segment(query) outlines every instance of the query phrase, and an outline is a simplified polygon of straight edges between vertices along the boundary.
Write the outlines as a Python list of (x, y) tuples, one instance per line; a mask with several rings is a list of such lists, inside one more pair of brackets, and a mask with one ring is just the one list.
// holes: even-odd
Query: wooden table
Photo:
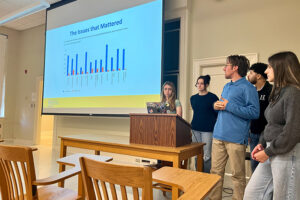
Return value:
[(221, 177), (217, 175), (188, 170), (176, 168), (168, 167), (164, 167), (160, 169), (153, 172), (152, 175), (153, 181), (167, 185), (172, 186), (172, 200), (178, 199), (178, 190), (179, 189), (185, 193), (179, 198), (181, 200), (195, 200), (204, 199), (205, 197), (217, 183)]
[[(182, 161), (194, 156), (197, 156), (198, 161), (197, 170), (202, 172), (203, 154), (203, 143), (194, 143), (187, 145), (179, 147), (166, 147), (146, 145), (134, 144), (129, 144), (129, 140), (125, 143), (121, 144), (119, 139), (115, 138), (109, 139), (109, 140), (103, 136), (97, 136), (89, 134), (85, 134), (81, 135), (59, 136), (61, 140), (60, 158), (66, 157), (67, 153), (67, 147), (73, 147), (94, 150), (97, 155), (99, 155), (101, 151), (128, 155), (162, 160), (169, 161), (173, 163), (173, 167), (180, 168)], [(65, 170), (65, 165), (61, 164), (60, 163), (59, 170), (61, 172)], [(59, 184), (62, 188), (64, 184), (63, 182)]]
[[(173, 162), (173, 167), (180, 168), (181, 166), (181, 161), (186, 160), (191, 157), (197, 156), (198, 161), (197, 170), (202, 172), (203, 156), (203, 143), (194, 143), (187, 145), (179, 147), (167, 147), (147, 145), (135, 144), (129, 144), (129, 138), (127, 143), (118, 143), (120, 142), (112, 139), (108, 140), (102, 136), (98, 136), (86, 134), (83, 135), (58, 136), (61, 138), (61, 142), (60, 157), (65, 157), (67, 153), (67, 147), (73, 147), (86, 149), (95, 150), (95, 154), (99, 155), (101, 151), (120, 154), (156, 159)], [(60, 172), (65, 170), (64, 165), (60, 165)]]

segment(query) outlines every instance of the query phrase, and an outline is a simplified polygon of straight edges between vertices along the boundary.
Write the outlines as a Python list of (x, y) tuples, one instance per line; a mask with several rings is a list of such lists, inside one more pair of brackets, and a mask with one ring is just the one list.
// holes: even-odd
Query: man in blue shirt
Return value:
[(258, 95), (254, 86), (247, 81), (245, 77), (249, 68), (249, 61), (245, 56), (233, 55), (228, 57), (224, 69), (226, 79), (231, 79), (231, 81), (224, 86), (220, 101), (214, 102), (214, 109), (219, 111), (217, 121), (215, 125), (213, 133), (212, 156), (212, 164), (211, 173), (220, 175), (222, 177), (220, 181), (210, 194), (209, 198), (215, 200), (221, 200), (222, 196), (223, 178), (227, 161), (229, 160), (231, 168), (233, 187), (234, 185), (233, 199), (239, 200), (243, 199), (243, 196), (246, 184), (245, 175), (245, 151), (248, 139), (250, 120), (258, 118), (260, 112)]

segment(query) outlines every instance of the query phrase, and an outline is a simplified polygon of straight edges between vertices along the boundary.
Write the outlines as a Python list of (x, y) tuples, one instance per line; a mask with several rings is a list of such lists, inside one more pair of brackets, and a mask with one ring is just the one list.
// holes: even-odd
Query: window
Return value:
[(178, 97), (179, 69), (179, 53), (180, 31), (180, 19), (173, 19), (175, 20), (170, 20), (165, 22), (164, 27), (164, 48), (163, 53), (164, 51), (163, 70), (163, 82), (168, 81), (169, 81), (173, 82), (177, 90), (177, 94), (176, 94)]
[(5, 66), (7, 42), (8, 38), (7, 35), (1, 34), (0, 35), (0, 117), (2, 118), (4, 117), (5, 109), (4, 111), (5, 105)]

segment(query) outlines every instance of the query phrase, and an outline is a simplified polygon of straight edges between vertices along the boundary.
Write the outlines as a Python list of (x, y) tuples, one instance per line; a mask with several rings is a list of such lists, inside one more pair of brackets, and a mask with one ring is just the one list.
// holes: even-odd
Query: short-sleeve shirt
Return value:
[(176, 108), (181, 107), (181, 104), (178, 98), (177, 100), (176, 98), (175, 103), (175, 109), (173, 110), (170, 109), (170, 106), (168, 102), (163, 102), (166, 106), (167, 115), (168, 114), (176, 114)]
[(217, 118), (218, 113), (213, 109), (213, 105), (218, 99), (218, 97), (214, 94), (210, 92), (209, 91), (206, 95), (202, 95), (196, 94), (192, 96), (191, 95), (190, 101), (193, 111), (194, 112), (192, 122), (191, 121), (192, 129), (194, 130), (206, 132), (212, 132)]

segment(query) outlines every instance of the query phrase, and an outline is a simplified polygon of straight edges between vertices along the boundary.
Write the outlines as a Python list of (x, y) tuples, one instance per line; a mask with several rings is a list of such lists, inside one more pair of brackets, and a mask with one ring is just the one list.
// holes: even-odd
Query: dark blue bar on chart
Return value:
[(68, 77), (69, 65), (69, 56), (67, 56), (67, 75)]
[(100, 72), (102, 72), (102, 59), (100, 59)]
[(94, 70), (96, 74), (97, 72), (97, 60), (95, 60), (95, 69)]
[(125, 70), (125, 49), (123, 49), (123, 58), (122, 62), (123, 66), (122, 64), (122, 70)]
[(92, 73), (92, 62), (90, 62), (90, 73)]
[(77, 69), (78, 67), (78, 54), (76, 54), (76, 76), (78, 73)]
[(119, 71), (119, 49), (117, 49), (117, 60), (116, 67), (116, 71)]
[(105, 70), (107, 73), (107, 69), (108, 57), (108, 45), (106, 45), (106, 49), (105, 60)]
[(71, 75), (73, 75), (73, 59), (72, 57), (71, 64)]
[(111, 57), (111, 71), (113, 71), (113, 57)]
[(85, 52), (85, 75), (87, 72), (87, 52)]

